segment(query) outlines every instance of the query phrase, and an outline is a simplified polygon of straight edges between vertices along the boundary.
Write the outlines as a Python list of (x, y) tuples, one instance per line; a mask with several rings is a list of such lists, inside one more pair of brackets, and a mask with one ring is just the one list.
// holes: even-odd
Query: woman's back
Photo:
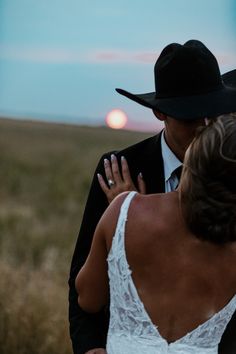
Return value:
[[(146, 313), (152, 323), (157, 326), (161, 338), (168, 343), (177, 341), (206, 321), (223, 308), (229, 303), (231, 311), (236, 304), (234, 296), (236, 292), (236, 269), (233, 262), (236, 254), (236, 247), (231, 243), (223, 247), (199, 240), (188, 231), (183, 221), (179, 207), (178, 193), (174, 192), (165, 195), (141, 196), (137, 195), (134, 199), (128, 212), (128, 221), (126, 222), (124, 239), (126, 258), (132, 272), (131, 285), (126, 285), (136, 288), (137, 292), (136, 296), (144, 305)], [(114, 253), (121, 254), (118, 248)], [(234, 303), (230, 302), (233, 297)], [(127, 298), (127, 294), (122, 294)], [(138, 310), (136, 309), (138, 318)]]

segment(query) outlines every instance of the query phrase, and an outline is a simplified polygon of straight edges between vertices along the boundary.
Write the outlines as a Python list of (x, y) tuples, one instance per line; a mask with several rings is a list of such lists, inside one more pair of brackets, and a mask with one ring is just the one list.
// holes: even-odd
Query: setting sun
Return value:
[(123, 111), (118, 109), (114, 109), (107, 114), (106, 118), (106, 122), (109, 127), (115, 129), (119, 129), (124, 128), (128, 120), (126, 115)]

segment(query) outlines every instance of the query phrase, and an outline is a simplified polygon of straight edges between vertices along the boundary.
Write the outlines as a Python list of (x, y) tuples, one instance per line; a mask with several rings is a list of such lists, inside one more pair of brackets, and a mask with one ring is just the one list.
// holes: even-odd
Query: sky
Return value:
[(236, 0), (118, 0), (0, 0), (0, 116), (36, 119), (82, 124), (103, 124), (107, 113), (113, 109), (121, 109), (128, 115), (127, 129), (133, 129), (151, 131), (156, 129), (158, 122), (150, 110), (131, 101), (115, 92), (115, 88), (119, 87), (135, 93), (154, 92), (154, 81), (153, 70), (155, 62), (162, 49), (171, 42), (183, 43), (190, 39), (198, 39), (205, 43), (217, 58), (223, 73), (236, 67)]

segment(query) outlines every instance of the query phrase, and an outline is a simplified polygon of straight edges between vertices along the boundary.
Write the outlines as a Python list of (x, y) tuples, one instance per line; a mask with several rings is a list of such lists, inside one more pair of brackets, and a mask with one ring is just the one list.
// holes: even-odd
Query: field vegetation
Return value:
[(67, 307), (68, 288), (67, 284), (70, 262), (78, 232), (87, 195), (94, 169), (101, 154), (106, 151), (123, 148), (152, 134), (121, 131), (115, 131), (105, 128), (80, 127), (70, 125), (0, 119), (0, 273), (0, 354), (68, 354), (72, 352), (68, 332)]

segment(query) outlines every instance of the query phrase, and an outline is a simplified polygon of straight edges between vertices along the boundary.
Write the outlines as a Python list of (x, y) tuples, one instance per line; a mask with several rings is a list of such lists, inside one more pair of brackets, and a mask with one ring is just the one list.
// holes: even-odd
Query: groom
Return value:
[[(167, 192), (175, 189), (178, 182), (177, 171), (182, 162), (184, 154), (195, 133), (196, 128), (203, 123), (205, 117), (211, 118), (222, 114), (236, 111), (236, 69), (221, 76), (217, 62), (213, 54), (199, 41), (191, 40), (182, 45), (178, 44), (171, 44), (164, 48), (156, 62), (154, 71), (155, 79), (155, 92), (136, 95), (120, 89), (116, 89), (119, 93), (140, 104), (152, 109), (156, 117), (164, 122), (166, 128), (161, 133), (129, 147), (115, 154), (119, 161), (124, 155), (128, 164), (132, 180), (136, 181), (138, 175), (141, 171), (146, 185), (146, 193), (158, 193)], [(89, 252), (94, 231), (101, 216), (108, 205), (106, 197), (98, 183), (97, 174), (107, 177), (110, 189), (115, 188), (114, 181), (116, 180), (114, 175), (107, 175), (104, 171), (104, 158), (106, 167), (110, 158), (111, 152), (101, 157), (94, 175), (85, 209), (80, 231), (72, 260), (69, 283), (70, 290), (69, 295), (69, 309), (70, 333), (73, 345), (74, 354), (101, 354), (105, 353), (106, 338), (109, 318), (108, 309), (96, 314), (88, 314), (79, 307), (77, 300), (78, 296), (75, 289), (75, 277), (84, 263)], [(229, 324), (223, 337), (220, 346), (219, 353), (228, 354), (236, 353), (236, 314)]]

